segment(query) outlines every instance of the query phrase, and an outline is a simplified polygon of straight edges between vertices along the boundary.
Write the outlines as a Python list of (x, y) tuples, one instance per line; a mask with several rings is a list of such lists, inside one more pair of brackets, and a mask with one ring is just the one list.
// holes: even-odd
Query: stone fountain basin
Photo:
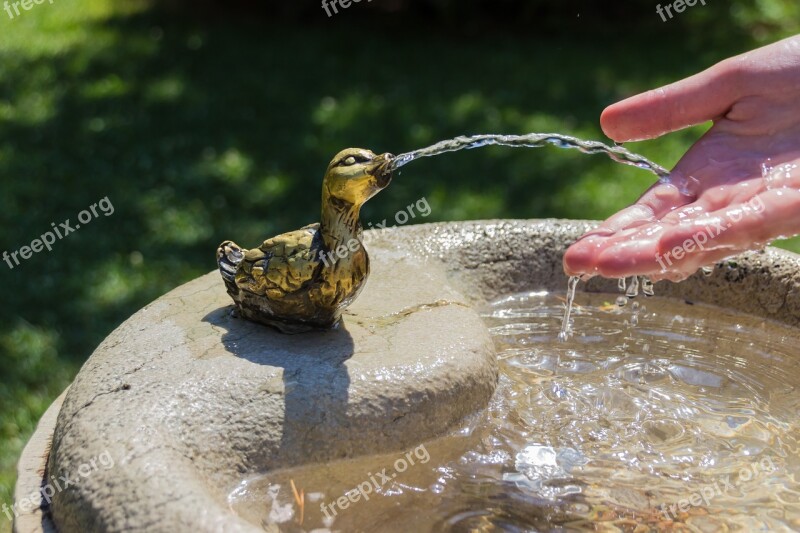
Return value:
[[(15, 499), (23, 511), (15, 522), (15, 531), (264, 531), (261, 527), (242, 520), (231, 511), (226, 497), (240, 480), (278, 468), (404, 450), (444, 433), (487, 404), (497, 382), (497, 371), (492, 342), (475, 308), (488, 301), (520, 291), (566, 289), (561, 260), (566, 247), (596, 223), (586, 221), (514, 220), (432, 224), (366, 232), (365, 241), (372, 259), (372, 275), (360, 299), (346, 312), (342, 328), (329, 332), (290, 337), (231, 316), (231, 302), (216, 271), (181, 286), (139, 311), (110, 335), (91, 356), (67, 392), (48, 411), (21, 458)], [(657, 283), (657, 294), (723, 306), (796, 326), (800, 320), (800, 256), (776, 249), (744, 254), (718, 265), (711, 277), (697, 275), (679, 284)], [(67, 474), (73, 485), (54, 492), (51, 506), (29, 497), (40, 487)], [(616, 292), (616, 280), (592, 279), (582, 290)]]

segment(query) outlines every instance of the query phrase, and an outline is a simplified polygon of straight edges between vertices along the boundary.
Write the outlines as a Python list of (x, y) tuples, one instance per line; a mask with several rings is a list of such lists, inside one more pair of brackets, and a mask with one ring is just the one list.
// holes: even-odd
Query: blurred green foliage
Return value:
[[(63, 390), (98, 342), (135, 310), (170, 289), (214, 268), (213, 253), (221, 239), (232, 237), (243, 244), (317, 220), (321, 174), (334, 152), (352, 145), (397, 152), (465, 133), (553, 131), (601, 139), (597, 118), (603, 107), (625, 96), (693, 73), (721, 59), (799, 30), (797, 1), (755, 0), (713, 3), (663, 24), (648, 1), (620, 1), (612, 8), (544, 2), (493, 2), (495, 16), (486, 16), (489, 2), (436, 1), (357, 4), (329, 20), (319, 7), (288, 3), (167, 2), (154, 6), (142, 1), (76, 0), (39, 5), (11, 20), (0, 10), (0, 250), (15, 250), (107, 195), (116, 209), (112, 217), (100, 217), (12, 270), (0, 262), (0, 503), (11, 502), (15, 461), (45, 408)], [(427, 221), (501, 217), (604, 218), (635, 198), (653, 179), (639, 170), (613, 166), (608, 160), (555, 150), (517, 151), (493, 148), (421, 161), (405, 168), (389, 189), (366, 206), (364, 221), (379, 221), (425, 195), (433, 209)], [(700, 127), (632, 147), (669, 167), (704, 129)], [(0, 533), (9, 528), (0, 514)]]

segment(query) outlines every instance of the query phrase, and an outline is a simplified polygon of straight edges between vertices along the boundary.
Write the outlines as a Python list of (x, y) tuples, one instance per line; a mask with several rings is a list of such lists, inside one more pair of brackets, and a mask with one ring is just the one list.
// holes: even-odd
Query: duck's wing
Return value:
[(246, 252), (236, 277), (236, 283), (239, 288), (276, 300), (296, 291), (313, 278), (320, 264), (319, 254), (320, 244), (319, 224), (313, 224), (298, 230), (286, 233), (266, 240), (258, 247)]

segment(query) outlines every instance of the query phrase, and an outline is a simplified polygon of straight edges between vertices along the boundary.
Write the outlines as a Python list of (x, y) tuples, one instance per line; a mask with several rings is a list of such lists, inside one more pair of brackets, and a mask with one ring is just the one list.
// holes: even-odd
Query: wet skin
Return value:
[[(654, 279), (684, 279), (700, 268), (745, 250), (761, 248), (772, 239), (800, 234), (800, 35), (722, 62), (701, 73), (668, 86), (635, 96), (606, 108), (601, 117), (601, 125), (608, 136), (618, 142), (648, 139), (710, 120), (714, 125), (682, 158), (674, 168), (671, 183), (656, 183), (636, 202), (608, 219), (569, 248), (564, 257), (566, 274), (613, 277), (647, 275)], [(762, 168), (765, 162), (780, 169), (765, 180)], [(700, 248), (698, 240), (706, 241)]]

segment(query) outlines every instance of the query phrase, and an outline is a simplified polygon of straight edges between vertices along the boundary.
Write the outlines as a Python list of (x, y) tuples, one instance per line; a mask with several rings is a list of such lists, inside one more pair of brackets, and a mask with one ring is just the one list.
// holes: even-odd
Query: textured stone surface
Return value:
[[(533, 290), (565, 290), (567, 280), (563, 273), (562, 260), (566, 248), (597, 223), (588, 221), (550, 220), (504, 220), (422, 225), (405, 228), (401, 231), (383, 230), (372, 233), (371, 237), (382, 244), (387, 242), (414, 255), (438, 258), (447, 270), (449, 280), (477, 305), (512, 293)], [(794, 326), (800, 325), (800, 255), (774, 248), (763, 251), (748, 252), (717, 264), (711, 277), (699, 273), (680, 283), (660, 282), (655, 285), (657, 295), (718, 305), (775, 320)], [(579, 284), (579, 290), (617, 293), (617, 280), (594, 278), (587, 283)]]
[(467, 299), (449, 285), (442, 268), (388, 248), (373, 253), (373, 274), (360, 300), (352, 306), (338, 330), (292, 336), (231, 316), (231, 303), (216, 272), (182, 286), (137, 313), (102, 343), (81, 371), (66, 397), (56, 427), (50, 470), (59, 475), (78, 472), (83, 465), (107, 452), (115, 460), (114, 468), (94, 472), (74, 488), (57, 494), (51, 511), (61, 531), (178, 531), (195, 529), (245, 531), (253, 528), (228, 512), (226, 495), (246, 476), (284, 466), (327, 461), (382, 451), (405, 449), (440, 434), (486, 404), (496, 384), (497, 373), (492, 342), (480, 318)]
[[(361, 299), (349, 310), (341, 330), (300, 337), (287, 337), (228, 316), (229, 301), (215, 273), (173, 291), (136, 314), (102, 343), (73, 384), (58, 418), (48, 475), (72, 473), (101, 454), (109, 453), (115, 461), (114, 469), (100, 469), (56, 497), (52, 511), (61, 531), (261, 531), (228, 512), (227, 492), (244, 477), (277, 467), (405, 448), (435, 435), (484, 404), (495, 384), (496, 374), (489, 337), (472, 306), (513, 292), (566, 288), (560, 261), (567, 246), (592, 224), (588, 222), (556, 221), (494, 221), (428, 225), (368, 232), (366, 242), (373, 259), (374, 272)], [(800, 322), (800, 257), (787, 252), (773, 250), (746, 254), (718, 266), (712, 277), (698, 275), (680, 284), (658, 283), (657, 294), (721, 305), (796, 325)], [(579, 289), (616, 291), (616, 280), (593, 280)], [(34, 445), (25, 452), (30, 464), (42, 450)], [(53, 430), (43, 422), (41, 435)]]

